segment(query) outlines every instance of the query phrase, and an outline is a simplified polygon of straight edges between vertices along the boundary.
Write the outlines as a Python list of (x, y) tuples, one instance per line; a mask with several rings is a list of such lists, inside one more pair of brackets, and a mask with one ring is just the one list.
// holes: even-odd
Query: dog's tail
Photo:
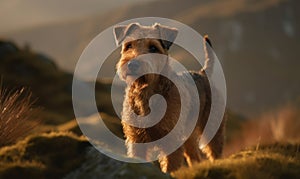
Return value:
[(200, 72), (203, 73), (205, 72), (207, 76), (211, 76), (213, 72), (214, 60), (215, 60), (214, 57), (215, 59), (214, 53), (212, 49), (211, 41), (209, 40), (208, 35), (205, 35), (203, 39), (203, 44), (205, 56), (205, 62), (203, 67)]

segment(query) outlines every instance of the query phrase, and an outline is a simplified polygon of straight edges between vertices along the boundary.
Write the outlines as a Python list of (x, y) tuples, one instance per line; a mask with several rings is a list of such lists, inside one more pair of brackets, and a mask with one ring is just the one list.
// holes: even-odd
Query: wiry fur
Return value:
[[(125, 99), (123, 104), (122, 119), (123, 130), (126, 138), (126, 143), (128, 150), (128, 155), (134, 157), (147, 158), (149, 151), (139, 150), (132, 145), (134, 143), (145, 143), (157, 140), (165, 136), (173, 129), (177, 122), (181, 109), (181, 105), (184, 105), (184, 109), (189, 115), (188, 111), (191, 107), (193, 99), (190, 95), (189, 83), (187, 84), (185, 78), (186, 74), (190, 74), (193, 78), (197, 87), (199, 93), (200, 103), (199, 118), (196, 126), (192, 133), (185, 143), (174, 152), (167, 156), (159, 159), (160, 167), (163, 172), (173, 172), (186, 163), (190, 166), (195, 162), (200, 162), (203, 156), (213, 160), (221, 156), (224, 136), (223, 133), (224, 121), (212, 141), (201, 151), (199, 147), (199, 140), (208, 118), (211, 106), (211, 94), (210, 85), (208, 81), (206, 71), (211, 74), (213, 57), (211, 51), (206, 47), (208, 39), (206, 36), (204, 41), (206, 56), (206, 62), (204, 68), (197, 72), (188, 72), (181, 74), (177, 74), (173, 71), (167, 60), (164, 64), (156, 63), (158, 67), (152, 67), (167, 71), (168, 75), (175, 76), (176, 80), (181, 81), (185, 90), (184, 96), (191, 104), (181, 104), (178, 89), (169, 79), (160, 75), (152, 74), (145, 75), (134, 81), (130, 78), (130, 74), (127, 63), (132, 60), (138, 60), (141, 55), (149, 53), (149, 46), (154, 45), (157, 49), (157, 53), (168, 55), (168, 50), (177, 33), (175, 29), (170, 28), (156, 24), (150, 27), (137, 24), (131, 24), (127, 26), (116, 27), (115, 32), (115, 36), (118, 44), (123, 44), (121, 54), (121, 58), (117, 65), (117, 70), (120, 77), (129, 84), (126, 90)], [(163, 95), (167, 103), (166, 113), (159, 123), (149, 128), (140, 128), (129, 125), (125, 121), (135, 117), (134, 113), (138, 115), (145, 116), (150, 113), (149, 101), (150, 97), (155, 94)], [(146, 32), (152, 33), (151, 38), (145, 38), (131, 41), (126, 39), (136, 35), (136, 33)], [(160, 37), (163, 35), (168, 36), (168, 32), (172, 34), (171, 37)], [(161, 40), (161, 38), (168, 39), (168, 44)], [(143, 65), (139, 68), (143, 71)], [(127, 48), (130, 42), (130, 49)]]

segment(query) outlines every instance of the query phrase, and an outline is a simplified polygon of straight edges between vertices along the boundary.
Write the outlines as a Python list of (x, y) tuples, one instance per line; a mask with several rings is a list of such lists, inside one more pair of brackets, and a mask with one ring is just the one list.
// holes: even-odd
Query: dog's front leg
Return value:
[(139, 147), (137, 147), (137, 145), (131, 142), (127, 141), (126, 140), (127, 149), (127, 153), (128, 157), (140, 159), (144, 160), (146, 159), (146, 155), (147, 151), (143, 148)]
[(175, 171), (179, 169), (183, 164), (184, 160), (183, 151), (184, 153), (183, 147), (180, 147), (174, 152), (167, 156), (163, 157), (159, 159), (160, 166), (162, 171), (166, 173), (170, 173)]

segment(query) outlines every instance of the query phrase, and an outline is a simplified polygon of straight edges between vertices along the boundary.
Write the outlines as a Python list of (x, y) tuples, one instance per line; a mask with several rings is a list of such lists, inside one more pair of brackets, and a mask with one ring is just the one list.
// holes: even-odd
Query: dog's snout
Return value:
[(132, 72), (137, 72), (140, 66), (140, 62), (136, 60), (131, 60), (128, 64), (128, 69)]

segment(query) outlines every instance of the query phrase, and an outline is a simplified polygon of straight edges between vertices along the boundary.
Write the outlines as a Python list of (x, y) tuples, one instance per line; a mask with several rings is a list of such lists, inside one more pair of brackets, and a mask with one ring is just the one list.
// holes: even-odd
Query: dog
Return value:
[[(175, 28), (168, 27), (157, 23), (151, 26), (143, 26), (138, 23), (132, 23), (128, 25), (120, 25), (114, 27), (114, 35), (117, 45), (122, 45), (121, 57), (116, 66), (116, 69), (120, 79), (126, 82), (125, 96), (123, 104), (122, 117), (122, 122), (123, 130), (126, 139), (127, 153), (129, 157), (143, 158), (144, 159), (151, 155), (151, 150), (142, 150), (135, 147), (134, 143), (147, 143), (155, 141), (167, 135), (174, 127), (178, 121), (182, 105), (185, 106), (185, 110), (189, 110), (192, 106), (189, 104), (181, 104), (178, 89), (174, 83), (164, 76), (154, 73), (142, 74), (149, 69), (159, 72), (163, 71), (167, 74), (173, 76), (177, 79), (184, 81), (184, 75), (180, 75), (174, 72), (168, 60), (169, 56), (168, 53), (179, 31)], [(205, 65), (201, 70), (194, 72), (186, 72), (191, 76), (197, 88), (199, 95), (200, 106), (198, 118), (195, 128), (182, 146), (172, 153), (168, 155), (160, 157), (158, 161), (162, 172), (169, 173), (176, 171), (182, 166), (186, 165), (191, 166), (195, 163), (200, 162), (204, 157), (213, 160), (221, 157), (223, 147), (224, 135), (224, 119), (213, 139), (202, 149), (198, 148), (201, 135), (209, 117), (211, 105), (211, 87), (208, 80), (208, 75), (211, 75), (214, 58), (210, 47), (211, 43), (207, 36), (204, 37)], [(161, 120), (154, 125), (146, 128), (142, 126), (131, 125), (128, 121), (137, 120), (138, 116), (148, 116), (151, 112), (151, 107), (149, 103), (150, 97), (158, 93), (163, 96), (167, 105), (166, 111)], [(185, 98), (192, 103), (193, 100), (189, 94), (189, 84), (185, 84)], [(158, 54), (163, 57), (148, 57), (147, 54)], [(172, 140), (168, 142), (172, 145)], [(152, 60), (156, 62), (151, 64)], [(164, 152), (162, 148), (160, 152)], [(181, 134), (178, 134), (179, 139)]]

